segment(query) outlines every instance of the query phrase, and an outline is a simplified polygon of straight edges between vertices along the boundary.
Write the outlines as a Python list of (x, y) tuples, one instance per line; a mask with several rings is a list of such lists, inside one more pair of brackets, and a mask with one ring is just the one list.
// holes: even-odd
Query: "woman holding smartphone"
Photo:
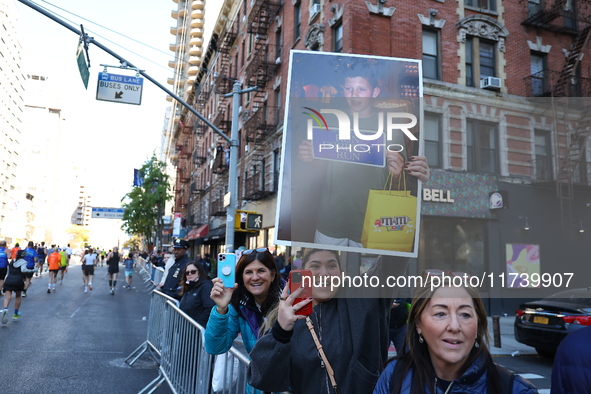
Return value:
[[(302, 261), (304, 269), (310, 270), (314, 278), (313, 300), (294, 301), (304, 292), (301, 288), (290, 294), (284, 288), (278, 308), (278, 316), (275, 323), (269, 322), (272, 329), (258, 341), (250, 354), (251, 360), (248, 372), (248, 382), (254, 387), (264, 391), (281, 392), (289, 389), (295, 394), (321, 393), (364, 394), (371, 392), (388, 357), (389, 332), (388, 319), (394, 296), (377, 295), (373, 298), (344, 298), (347, 289), (332, 288), (330, 278), (334, 276), (342, 277), (339, 252), (320, 249), (306, 249)], [(313, 311), (309, 317), (297, 313), (312, 301)], [(396, 269), (406, 266), (406, 258), (399, 265), (391, 264), (386, 265)], [(328, 285), (323, 287), (317, 286), (321, 278), (328, 279)], [(370, 274), (381, 267), (379, 258)], [(368, 293), (368, 289), (363, 289), (364, 295)]]
[(261, 336), (261, 328), (269, 311), (273, 309), (279, 301), (279, 295), (281, 291), (281, 277), (278, 273), (273, 256), (266, 248), (244, 251), (235, 268), (235, 285), (231, 288), (224, 287), (221, 278), (214, 278), (210, 297), (217, 304), (211, 311), (205, 334), (205, 344), (207, 352), (215, 355), (227, 352), (231, 347), (237, 335), (241, 333), (245, 348), (249, 354), (255, 343)]

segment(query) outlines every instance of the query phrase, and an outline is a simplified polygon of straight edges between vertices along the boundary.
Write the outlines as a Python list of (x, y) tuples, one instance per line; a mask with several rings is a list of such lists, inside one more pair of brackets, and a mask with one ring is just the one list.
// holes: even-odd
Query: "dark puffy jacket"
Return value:
[[(473, 363), (460, 378), (453, 381), (451, 387), (447, 393), (450, 394), (463, 394), (467, 393), (476, 394), (484, 394), (488, 393), (487, 386), (487, 376), (483, 358), (479, 358)], [(388, 364), (382, 373), (374, 389), (373, 394), (391, 394), (390, 379), (397, 361), (395, 360)], [(514, 380), (512, 394), (537, 394), (538, 390), (530, 383), (517, 375)], [(410, 394), (412, 385), (412, 371), (404, 377), (400, 394)], [(444, 390), (441, 390), (438, 386), (436, 394), (444, 394)], [(424, 392), (432, 392), (426, 390)]]
[(553, 366), (551, 382), (551, 394), (591, 393), (591, 327), (586, 327), (578, 330), (568, 335), (561, 343), (557, 351)]

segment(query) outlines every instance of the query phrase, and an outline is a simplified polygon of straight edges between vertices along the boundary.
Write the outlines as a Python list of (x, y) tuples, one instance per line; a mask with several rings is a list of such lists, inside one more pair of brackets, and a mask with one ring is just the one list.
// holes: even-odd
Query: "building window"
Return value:
[(275, 34), (276, 50), (275, 56), (276, 54), (276, 59), (279, 58), (281, 58), (282, 50), (282, 30), (278, 28)]
[(552, 157), (551, 141), (549, 132), (540, 130), (535, 130), (534, 134), (535, 152), (534, 174), (535, 180), (542, 181), (549, 181), (553, 180)]
[(343, 28), (342, 21), (332, 27), (333, 35), (333, 51), (336, 52), (342, 52), (343, 48), (343, 42), (342, 44), (343, 34)]
[(294, 36), (296, 40), (300, 37), (301, 19), (301, 4), (299, 1), (294, 7)]
[(541, 53), (531, 53), (530, 58), (531, 72), (532, 94), (534, 96), (539, 96), (543, 95), (546, 91), (546, 85), (547, 83), (545, 75), (546, 63), (546, 55)]
[(437, 79), (441, 79), (440, 74), (440, 66), (439, 43), (439, 35), (438, 31), (425, 29), (422, 36), (423, 59), (423, 76), (427, 78)]
[(491, 11), (496, 11), (496, 0), (464, 0), (464, 5), (469, 6), (481, 9), (485, 9)]
[(476, 120), (467, 120), (467, 171), (479, 173), (498, 173), (498, 143), (497, 126), (494, 124), (483, 122)]
[(441, 116), (433, 114), (425, 114), (424, 119), (424, 151), (430, 168), (442, 168), (441, 149)]
[(487, 77), (496, 77), (496, 46), (494, 42), (485, 40), (478, 37), (473, 37), (471, 36), (466, 38), (465, 44), (466, 46), (466, 86), (480, 87), (480, 80)]
[(418, 263), (419, 273), (426, 269), (436, 269), (448, 271), (457, 271), (467, 273), (471, 275), (480, 275), (487, 270), (486, 235), (486, 221), (446, 218), (424, 217), (421, 221), (421, 235), (419, 243), (419, 254)]
[(541, 4), (541, 0), (528, 0), (528, 16), (532, 16), (536, 14), (542, 10)]

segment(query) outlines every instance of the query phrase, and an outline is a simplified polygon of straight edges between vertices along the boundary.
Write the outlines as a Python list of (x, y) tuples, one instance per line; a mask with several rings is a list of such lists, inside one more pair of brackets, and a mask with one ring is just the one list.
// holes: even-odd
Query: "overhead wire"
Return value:
[[(140, 41), (95, 22), (49, 2), (45, 0), (40, 0), (43, 2), (53, 7), (90, 23), (96, 26), (106, 30), (151, 49), (165, 55), (170, 56), (170, 54), (159, 49), (153, 47)], [(170, 68), (169, 68), (146, 57), (136, 52), (113, 41), (93, 30), (86, 29), (87, 31), (92, 33), (98, 37), (115, 45), (153, 64), (170, 72)], [(36, 3), (37, 6), (75, 25), (78, 25), (78, 23), (64, 16), (59, 14), (55, 11)], [(174, 55), (175, 62), (181, 61), (187, 64), (191, 64), (184, 59), (180, 59)], [(174, 76), (178, 74), (175, 70), (171, 70)], [(202, 67), (196, 66), (202, 69)]]

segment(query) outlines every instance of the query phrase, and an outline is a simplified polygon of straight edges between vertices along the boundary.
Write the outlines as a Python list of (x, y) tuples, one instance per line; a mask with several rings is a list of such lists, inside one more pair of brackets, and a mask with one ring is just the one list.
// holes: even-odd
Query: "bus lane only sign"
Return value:
[(142, 96), (143, 81), (143, 77), (129, 76), (99, 72), (99, 76), (97, 86), (97, 94), (96, 99), (104, 101), (117, 102), (129, 104), (140, 105)]

